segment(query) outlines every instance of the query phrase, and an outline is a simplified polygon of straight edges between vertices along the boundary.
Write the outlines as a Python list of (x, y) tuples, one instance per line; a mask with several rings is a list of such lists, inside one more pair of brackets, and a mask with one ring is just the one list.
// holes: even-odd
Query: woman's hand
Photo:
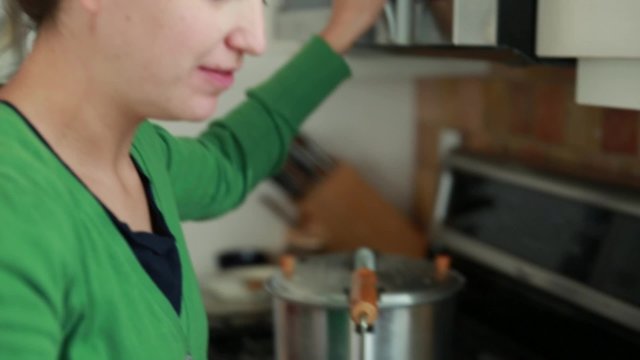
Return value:
[(342, 54), (349, 50), (358, 38), (368, 30), (378, 19), (384, 7), (386, 0), (333, 0), (332, 13), (331, 17), (327, 26), (320, 34), (335, 51)]

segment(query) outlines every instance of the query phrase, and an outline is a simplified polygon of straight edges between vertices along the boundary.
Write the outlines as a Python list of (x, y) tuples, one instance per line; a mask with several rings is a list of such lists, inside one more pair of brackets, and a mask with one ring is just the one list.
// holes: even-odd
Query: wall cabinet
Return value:
[(640, 32), (640, 1), (636, 0), (538, 0), (538, 9), (536, 47), (537, 55), (546, 57), (601, 58), (635, 58), (640, 59), (640, 42), (637, 37)]
[(600, 0), (539, 0), (537, 25), (536, 52), (539, 57), (570, 57), (578, 59), (578, 69), (576, 99), (581, 104), (640, 110), (640, 42), (636, 39), (640, 31), (640, 0), (618, 0), (614, 1)]

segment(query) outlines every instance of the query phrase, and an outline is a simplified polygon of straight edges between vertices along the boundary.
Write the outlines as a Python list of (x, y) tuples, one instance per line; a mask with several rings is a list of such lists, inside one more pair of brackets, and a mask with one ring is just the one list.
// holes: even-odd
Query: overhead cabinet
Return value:
[(640, 42), (637, 37), (640, 32), (640, 0), (538, 0), (538, 8), (536, 42), (536, 54), (541, 57), (554, 58), (578, 58), (578, 63), (576, 101), (582, 104), (640, 110)]

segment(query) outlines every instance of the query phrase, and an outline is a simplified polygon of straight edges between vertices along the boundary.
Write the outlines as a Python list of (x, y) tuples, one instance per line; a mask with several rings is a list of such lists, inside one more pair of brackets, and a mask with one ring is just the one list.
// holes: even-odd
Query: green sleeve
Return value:
[(246, 100), (223, 118), (212, 123), (205, 132), (196, 139), (173, 138), (166, 132), (159, 130), (168, 153), (168, 167), (181, 219), (198, 219), (212, 217), (231, 209), (241, 203), (249, 191), (261, 180), (277, 171), (285, 160), (290, 143), (305, 118), (351, 73), (344, 59), (333, 51), (322, 38), (315, 36), (307, 43), (298, 54), (266, 82), (248, 91)]
[(69, 232), (65, 232), (65, 220), (63, 215), (57, 212), (53, 203), (33, 194), (36, 189), (33, 185), (24, 186), (24, 181), (18, 178), (12, 179), (0, 171), (0, 250), (0, 351), (1, 357), (29, 360), (52, 360), (57, 359), (63, 339), (67, 319), (65, 313), (65, 294), (69, 293), (69, 281), (70, 275), (68, 259), (71, 251), (63, 246), (64, 239), (69, 237)]

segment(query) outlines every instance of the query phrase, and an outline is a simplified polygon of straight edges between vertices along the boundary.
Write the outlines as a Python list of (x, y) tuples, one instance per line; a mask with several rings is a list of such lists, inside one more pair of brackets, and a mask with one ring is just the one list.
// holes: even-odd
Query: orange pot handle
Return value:
[(435, 259), (435, 273), (436, 279), (441, 280), (446, 279), (449, 273), (451, 266), (451, 257), (447, 255), (437, 255)]
[(291, 279), (295, 271), (296, 265), (296, 260), (295, 256), (291, 255), (284, 255), (280, 257), (280, 268), (285, 278), (290, 279)]
[(355, 324), (360, 324), (363, 320), (369, 326), (373, 326), (378, 317), (378, 307), (377, 276), (375, 272), (367, 268), (361, 268), (354, 271), (352, 275), (352, 280), (350, 298), (350, 315)]

